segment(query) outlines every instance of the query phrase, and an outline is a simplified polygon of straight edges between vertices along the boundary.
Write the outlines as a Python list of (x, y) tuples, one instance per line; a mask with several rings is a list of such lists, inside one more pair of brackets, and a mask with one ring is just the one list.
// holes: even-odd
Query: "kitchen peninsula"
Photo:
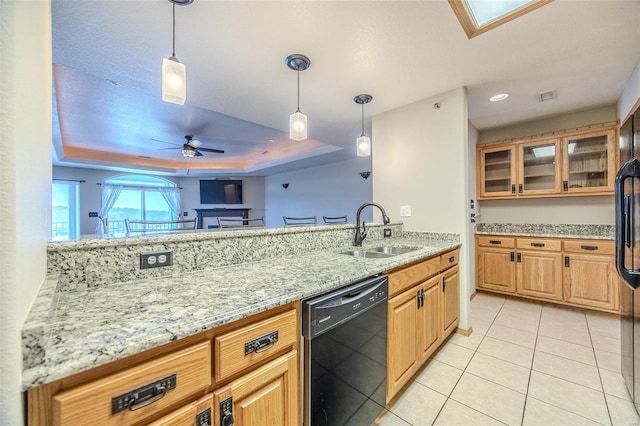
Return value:
[[(184, 412), (204, 412), (199, 407), (209, 404), (216, 413), (226, 393), (275, 380), (286, 388), (287, 412), (284, 418), (297, 418), (298, 355), (300, 334), (298, 301), (376, 274), (436, 260), (435, 275), (457, 264), (458, 235), (405, 232), (401, 223), (371, 226), (362, 248), (384, 245), (411, 246), (418, 249), (402, 255), (379, 258), (367, 258), (344, 255), (341, 251), (352, 249), (354, 230), (353, 224), (221, 232), (201, 232), (85, 240), (48, 244), (49, 275), (23, 327), (23, 390), (28, 391), (29, 424), (74, 424), (85, 416), (126, 424), (145, 424), (152, 420), (160, 422)], [(155, 389), (158, 402), (138, 411), (138, 400), (119, 399), (118, 392), (133, 390), (135, 380), (142, 385), (162, 379)], [(173, 265), (161, 268), (140, 269), (140, 253), (172, 251)], [(166, 368), (180, 377), (176, 381), (158, 374)], [(277, 328), (278, 336), (265, 345), (263, 337), (272, 333)], [(247, 339), (259, 349), (246, 353)], [(392, 238), (383, 238), (384, 227), (391, 229)], [(237, 357), (235, 349), (245, 350)], [(117, 403), (125, 408), (118, 412)]]

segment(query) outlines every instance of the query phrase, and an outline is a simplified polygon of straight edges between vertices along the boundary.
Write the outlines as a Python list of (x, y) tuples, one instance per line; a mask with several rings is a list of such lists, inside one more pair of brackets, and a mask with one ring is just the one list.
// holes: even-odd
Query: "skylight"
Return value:
[(450, 5), (468, 37), (471, 38), (497, 27), (549, 3), (554, 0), (449, 0)]
[(481, 26), (488, 22), (507, 14), (524, 5), (531, 2), (531, 0), (466, 0), (469, 6), (473, 16), (478, 26)]

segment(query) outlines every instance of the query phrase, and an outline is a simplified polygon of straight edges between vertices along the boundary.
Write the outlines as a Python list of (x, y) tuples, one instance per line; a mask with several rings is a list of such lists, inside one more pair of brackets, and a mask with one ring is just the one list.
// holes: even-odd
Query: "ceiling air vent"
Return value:
[(544, 92), (539, 94), (538, 96), (538, 100), (541, 102), (550, 101), (555, 99), (556, 98), (556, 94), (554, 90), (552, 90), (550, 91)]

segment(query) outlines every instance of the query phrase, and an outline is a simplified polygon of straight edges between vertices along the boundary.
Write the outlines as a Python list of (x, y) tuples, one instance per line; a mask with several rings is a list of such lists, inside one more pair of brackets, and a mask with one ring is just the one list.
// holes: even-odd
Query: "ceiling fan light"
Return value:
[(370, 138), (364, 135), (363, 135), (358, 138), (357, 139), (357, 156), (362, 157), (366, 157), (371, 155), (371, 143)]
[(298, 109), (296, 112), (290, 115), (290, 139), (297, 141), (299, 141), (307, 139), (307, 116)]
[(182, 151), (182, 155), (185, 157), (193, 157), (196, 155), (196, 151), (194, 148), (190, 147), (183, 147)]
[(163, 59), (162, 68), (162, 97), (163, 101), (184, 105), (186, 98), (186, 69), (185, 65), (181, 63), (173, 56)]

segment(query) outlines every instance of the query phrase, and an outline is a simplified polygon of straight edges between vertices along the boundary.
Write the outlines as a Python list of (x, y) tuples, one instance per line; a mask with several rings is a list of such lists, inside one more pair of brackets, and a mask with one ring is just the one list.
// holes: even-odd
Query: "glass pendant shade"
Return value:
[(370, 138), (366, 136), (364, 134), (358, 138), (357, 139), (357, 156), (363, 157), (370, 156), (371, 154), (371, 143)]
[(185, 157), (194, 157), (196, 153), (196, 150), (194, 149), (187, 149), (183, 148), (182, 151), (182, 155)]
[(290, 139), (297, 141), (299, 141), (307, 139), (307, 116), (298, 109), (296, 112), (290, 115)]
[(186, 98), (186, 69), (185, 65), (181, 63), (173, 56), (163, 59), (162, 68), (162, 97), (163, 101), (184, 105)]

